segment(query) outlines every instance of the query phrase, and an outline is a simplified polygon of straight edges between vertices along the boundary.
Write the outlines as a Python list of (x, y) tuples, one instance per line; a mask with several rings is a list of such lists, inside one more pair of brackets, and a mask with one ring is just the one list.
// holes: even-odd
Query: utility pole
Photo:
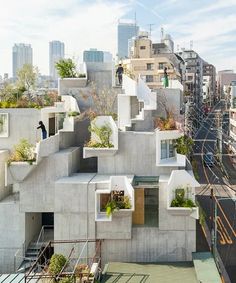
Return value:
[(214, 240), (215, 236), (214, 227), (215, 229), (214, 225), (215, 221), (214, 216), (215, 218), (214, 213), (214, 195), (213, 188), (211, 188), (211, 197), (210, 195), (211, 203), (211, 240), (212, 238), (211, 243), (211, 250), (213, 254), (214, 250), (214, 243), (215, 241)]
[(219, 161), (222, 162), (222, 120), (221, 113), (219, 112), (215, 115), (217, 115), (216, 118), (217, 116), (216, 122), (217, 120), (217, 137), (218, 143), (219, 157)]

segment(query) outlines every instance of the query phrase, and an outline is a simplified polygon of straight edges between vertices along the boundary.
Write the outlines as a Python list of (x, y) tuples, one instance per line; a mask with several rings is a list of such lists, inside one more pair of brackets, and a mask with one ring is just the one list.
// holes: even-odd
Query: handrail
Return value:
[(44, 234), (45, 228), (52, 228), (55, 226), (51, 225), (43, 225), (41, 229), (37, 240), (36, 243), (38, 245), (40, 241), (41, 237), (42, 236), (43, 236), (42, 239), (43, 241), (44, 237)]
[[(24, 260), (26, 249), (25, 240), (22, 244), (22, 247), (16, 251), (16, 252), (14, 256), (14, 271), (16, 271), (16, 258), (23, 258)], [(18, 256), (18, 254), (21, 250), (22, 252), (22, 256)]]

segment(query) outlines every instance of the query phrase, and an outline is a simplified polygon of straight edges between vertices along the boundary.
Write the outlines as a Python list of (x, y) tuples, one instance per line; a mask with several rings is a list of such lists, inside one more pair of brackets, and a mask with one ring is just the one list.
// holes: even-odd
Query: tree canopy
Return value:
[(72, 61), (73, 60), (69, 58), (67, 59), (62, 59), (58, 61), (55, 65), (56, 68), (60, 77), (63, 78), (76, 78), (77, 76), (76, 68), (76, 64)]

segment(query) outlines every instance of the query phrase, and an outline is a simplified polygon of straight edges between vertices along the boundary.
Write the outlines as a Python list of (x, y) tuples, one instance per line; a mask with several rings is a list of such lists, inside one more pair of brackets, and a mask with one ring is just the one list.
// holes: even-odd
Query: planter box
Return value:
[(83, 158), (96, 157), (104, 157), (111, 156), (115, 155), (118, 150), (119, 149), (111, 148), (96, 148), (88, 147), (84, 147), (83, 150)]
[(199, 219), (199, 208), (197, 207), (190, 208), (182, 207), (171, 207), (167, 208), (168, 212), (172, 215), (185, 216), (189, 216), (195, 219)]
[(67, 95), (68, 89), (73, 88), (77, 88), (86, 87), (87, 83), (87, 76), (83, 78), (65, 78), (61, 79), (61, 77), (58, 82), (59, 88), (59, 94), (62, 95)]
[(23, 181), (35, 168), (37, 165), (34, 161), (32, 165), (31, 165), (27, 162), (10, 162), (12, 163), (8, 166), (6, 163), (5, 166), (6, 166), (5, 171), (6, 172), (5, 179), (5, 184), (6, 186), (12, 184), (18, 183)]

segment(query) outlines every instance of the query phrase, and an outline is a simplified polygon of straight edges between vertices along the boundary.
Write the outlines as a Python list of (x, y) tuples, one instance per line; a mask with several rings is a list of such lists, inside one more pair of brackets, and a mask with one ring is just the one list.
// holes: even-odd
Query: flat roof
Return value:
[(69, 183), (72, 184), (86, 184), (89, 182), (90, 184), (97, 183), (109, 183), (110, 181), (110, 177), (113, 176), (126, 176), (130, 182), (131, 183), (134, 177), (134, 175), (128, 175), (122, 174), (116, 175), (114, 174), (106, 175), (94, 173), (75, 173), (70, 176), (63, 177), (56, 181), (56, 183), (61, 184)]
[(186, 262), (164, 263), (155, 263), (151, 264), (139, 263), (129, 263), (111, 262), (106, 265), (104, 269), (102, 283), (113, 283), (111, 282), (122, 283), (126, 282), (135, 283), (139, 283), (143, 282), (148, 283), (158, 282), (163, 283), (198, 283), (194, 267), (192, 262)]

